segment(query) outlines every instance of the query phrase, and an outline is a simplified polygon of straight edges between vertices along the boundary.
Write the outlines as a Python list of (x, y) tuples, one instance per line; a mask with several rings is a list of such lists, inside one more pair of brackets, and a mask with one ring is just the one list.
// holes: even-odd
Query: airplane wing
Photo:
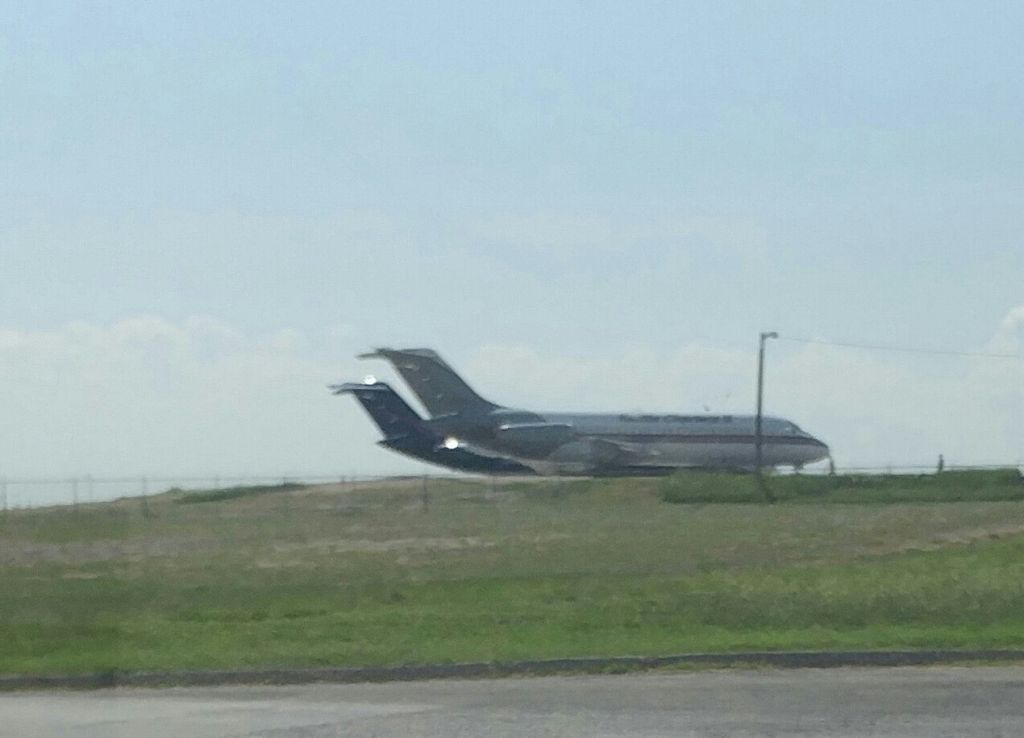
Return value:
[(576, 447), (576, 453), (583, 453), (595, 467), (614, 465), (623, 465), (651, 459), (659, 454), (645, 445), (594, 437), (580, 436), (572, 425), (563, 423), (522, 423), (501, 425), (496, 434), (504, 444), (530, 457), (546, 456), (569, 444)]
[(504, 442), (516, 445), (527, 445), (535, 448), (542, 447), (549, 447), (553, 449), (575, 438), (575, 433), (572, 425), (561, 423), (522, 423), (520, 424), (504, 424), (498, 427), (497, 434)]
[(585, 441), (590, 445), (595, 462), (600, 465), (629, 463), (658, 456), (657, 452), (639, 444), (595, 438), (590, 438)]

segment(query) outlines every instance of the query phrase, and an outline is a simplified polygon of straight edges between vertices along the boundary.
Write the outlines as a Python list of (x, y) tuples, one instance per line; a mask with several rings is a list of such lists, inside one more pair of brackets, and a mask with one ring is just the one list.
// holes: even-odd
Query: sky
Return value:
[[(355, 354), (380, 345), (434, 347), (486, 396), (506, 404), (543, 410), (752, 411), (757, 334), (957, 351), (1024, 354), (1024, 73), (1024, 5), (1007, 2), (424, 3), (250, 2), (0, 2), (0, 475), (394, 473), (423, 469), (375, 447), (378, 434), (353, 401), (328, 395), (325, 384), (371, 374), (398, 382), (384, 365), (355, 361)], [(768, 345), (766, 406), (828, 441), (840, 466), (904, 464), (1018, 462), (1024, 455), (1024, 361), (871, 351), (779, 340)]]

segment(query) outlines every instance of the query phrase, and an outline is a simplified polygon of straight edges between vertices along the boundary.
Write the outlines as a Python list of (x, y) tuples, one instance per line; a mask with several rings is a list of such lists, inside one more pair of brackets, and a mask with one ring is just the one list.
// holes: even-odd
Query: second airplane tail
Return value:
[(370, 384), (348, 383), (331, 386), (332, 391), (336, 394), (353, 394), (380, 429), (387, 441), (405, 437), (411, 434), (428, 434), (422, 419), (387, 383), (375, 382)]
[(437, 353), (430, 349), (408, 349), (398, 350), (382, 348), (371, 353), (363, 355), (359, 358), (383, 358), (389, 361), (408, 384), (432, 417), (465, 413), (486, 413), (499, 407), (478, 395)]

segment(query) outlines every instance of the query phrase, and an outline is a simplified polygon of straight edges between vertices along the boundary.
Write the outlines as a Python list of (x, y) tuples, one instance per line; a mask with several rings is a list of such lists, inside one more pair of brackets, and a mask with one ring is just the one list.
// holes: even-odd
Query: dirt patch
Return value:
[(998, 539), (1024, 535), (1024, 524), (1014, 523), (970, 528), (935, 534), (929, 540), (909, 540), (872, 548), (869, 553), (877, 555), (915, 551), (933, 551), (951, 547), (967, 545), (981, 540)]
[(154, 538), (130, 541), (105, 540), (65, 543), (45, 543), (25, 541), (11, 541), (0, 544), (0, 566), (28, 567), (49, 564), (78, 565), (101, 562), (120, 561), (127, 563), (140, 561), (147, 558), (178, 556), (211, 547), (210, 543), (203, 545), (203, 541), (187, 538)]
[(457, 538), (414, 538), (383, 540), (355, 539), (329, 539), (298, 543), (279, 543), (274, 545), (274, 551), (284, 553), (314, 549), (323, 553), (350, 553), (359, 552), (382, 553), (389, 552), (442, 551), (494, 547), (498, 542), (477, 537), (459, 537)]
[(404, 565), (413, 560), (414, 555), (431, 552), (470, 550), (494, 547), (499, 542), (477, 537), (460, 537), (456, 538), (411, 538), (382, 540), (360, 539), (324, 539), (306, 542), (277, 543), (273, 545), (273, 550), (279, 557), (257, 559), (253, 564), (260, 569), (309, 568), (316, 566), (315, 555), (329, 556), (353, 553), (371, 553), (375, 554), (396, 553), (398, 563)]

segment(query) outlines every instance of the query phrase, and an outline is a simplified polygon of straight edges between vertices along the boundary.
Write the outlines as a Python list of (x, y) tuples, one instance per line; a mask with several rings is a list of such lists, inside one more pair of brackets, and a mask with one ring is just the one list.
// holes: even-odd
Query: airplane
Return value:
[(444, 438), (431, 431), (422, 418), (387, 384), (369, 377), (362, 383), (347, 383), (329, 386), (335, 395), (353, 394), (384, 435), (379, 445), (418, 460), (460, 471), (493, 475), (532, 475), (534, 470), (510, 459), (475, 453), (467, 447), (444, 443)]
[[(464, 448), (472, 453), (493, 454), (523, 465), (542, 475), (638, 475), (667, 474), (681, 469), (692, 468), (752, 471), (756, 466), (754, 415), (540, 413), (500, 406), (481, 397), (432, 349), (378, 349), (359, 358), (384, 358), (392, 364), (432, 417), (421, 421), (424, 428), (448, 450)], [(795, 469), (829, 457), (829, 446), (784, 418), (762, 416), (762, 467), (790, 466)]]

